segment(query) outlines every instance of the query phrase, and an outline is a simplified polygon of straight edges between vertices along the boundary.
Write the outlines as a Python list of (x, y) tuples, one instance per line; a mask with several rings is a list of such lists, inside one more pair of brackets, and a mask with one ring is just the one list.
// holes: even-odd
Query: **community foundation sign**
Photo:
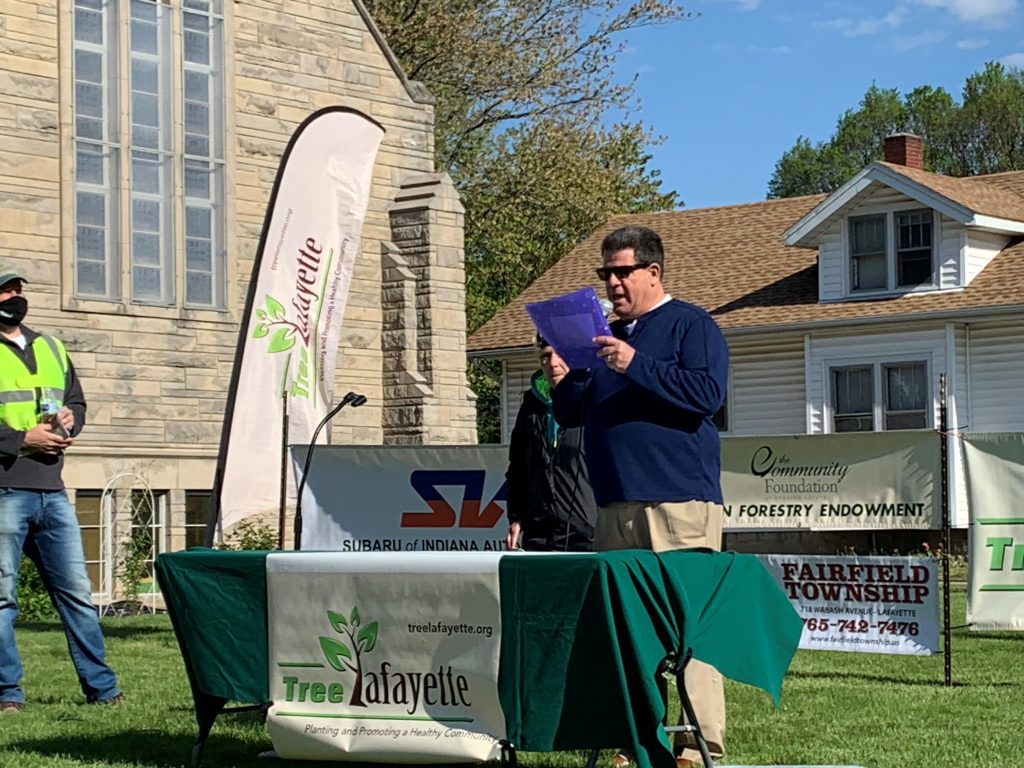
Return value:
[(776, 528), (781, 529), (926, 529), (939, 527), (940, 514), (935, 484), (940, 468), (939, 439), (933, 431), (900, 432), (743, 438), (724, 438), (722, 452), (722, 478), (727, 530)]

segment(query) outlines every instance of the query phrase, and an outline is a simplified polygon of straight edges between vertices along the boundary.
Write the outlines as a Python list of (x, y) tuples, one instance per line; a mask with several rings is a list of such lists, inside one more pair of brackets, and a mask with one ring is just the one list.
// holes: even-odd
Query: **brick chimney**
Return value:
[(894, 164), (903, 165), (910, 168), (923, 169), (924, 144), (922, 138), (916, 135), (907, 133), (898, 133), (884, 138), (884, 161)]

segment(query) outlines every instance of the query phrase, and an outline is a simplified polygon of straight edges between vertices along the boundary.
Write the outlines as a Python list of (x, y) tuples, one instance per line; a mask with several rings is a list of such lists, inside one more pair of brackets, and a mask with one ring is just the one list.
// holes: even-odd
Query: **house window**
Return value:
[(75, 186), (75, 292), (80, 295), (118, 299), (120, 295), (118, 252), (115, 246), (119, 210), (118, 189), (120, 148), (118, 142), (117, 119), (118, 109), (117, 68), (116, 29), (112, 11), (102, 0), (76, 0), (74, 12), (74, 106)]
[(928, 427), (926, 366), (922, 363), (882, 365), (884, 430), (917, 429)]
[(220, 0), (184, 0), (183, 27), (184, 175), (184, 237), (185, 305), (200, 307), (224, 305), (224, 226), (223, 222), (224, 152), (223, 109), (223, 34), (220, 16)]
[(928, 399), (927, 364), (922, 361), (901, 363), (881, 363), (831, 368), (832, 398), (832, 431), (837, 433), (928, 428)]
[(929, 209), (920, 209), (853, 217), (849, 219), (850, 283), (853, 291), (878, 291), (904, 289), (935, 284), (933, 244), (933, 212)]
[(130, 175), (131, 281), (133, 302), (167, 304), (174, 300), (173, 227), (173, 147), (170, 93), (171, 89), (170, 45), (171, 13), (168, 7), (143, 0), (131, 0), (130, 51)]
[(886, 239), (885, 214), (881, 215), (857, 217), (850, 220), (850, 247), (852, 270), (852, 283), (854, 290), (886, 288)]
[[(74, 0), (74, 76), (75, 212), (74, 293), (79, 298), (148, 305), (222, 309), (225, 305), (224, 110), (222, 0)], [(125, 62), (126, 71), (119, 71), (119, 61)]]
[(932, 212), (929, 209), (895, 213), (897, 287), (912, 287), (933, 282), (932, 236)]
[(168, 494), (162, 491), (156, 492), (133, 490), (131, 494), (131, 519), (128, 537), (131, 543), (125, 545), (140, 554), (145, 562), (145, 572), (138, 587), (140, 595), (160, 592), (154, 574), (154, 558), (165, 550), (164, 534), (168, 505)]
[(104, 541), (106, 534), (102, 513), (102, 493), (94, 490), (77, 490), (75, 496), (75, 506), (82, 537), (86, 568), (92, 587), (93, 595), (102, 595), (106, 586), (103, 574), (108, 564)]
[(839, 432), (873, 431), (873, 387), (871, 367), (851, 367), (833, 369), (832, 374), (833, 379), (834, 431)]
[(185, 491), (185, 545), (186, 549), (193, 547), (205, 545), (205, 536), (210, 507), (211, 491)]

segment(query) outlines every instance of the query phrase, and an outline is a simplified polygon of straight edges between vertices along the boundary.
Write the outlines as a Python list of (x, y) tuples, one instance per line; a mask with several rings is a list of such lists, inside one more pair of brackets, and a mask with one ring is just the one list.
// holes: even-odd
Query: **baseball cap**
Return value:
[(0, 266), (0, 287), (1, 287), (14, 280), (21, 280), (24, 284), (28, 282), (20, 273), (14, 270), (6, 269)]

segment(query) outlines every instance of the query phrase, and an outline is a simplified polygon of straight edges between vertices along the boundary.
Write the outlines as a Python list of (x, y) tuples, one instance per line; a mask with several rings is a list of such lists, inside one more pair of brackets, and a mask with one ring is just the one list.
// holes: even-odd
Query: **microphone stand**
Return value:
[(294, 539), (293, 546), (296, 551), (301, 550), (302, 516), (301, 509), (303, 492), (317, 439), (320, 432), (344, 406), (358, 407), (364, 404), (367, 400), (366, 396), (349, 391), (336, 406), (332, 408), (318, 425), (313, 434), (307, 452), (297, 488), (296, 511), (294, 525)]

